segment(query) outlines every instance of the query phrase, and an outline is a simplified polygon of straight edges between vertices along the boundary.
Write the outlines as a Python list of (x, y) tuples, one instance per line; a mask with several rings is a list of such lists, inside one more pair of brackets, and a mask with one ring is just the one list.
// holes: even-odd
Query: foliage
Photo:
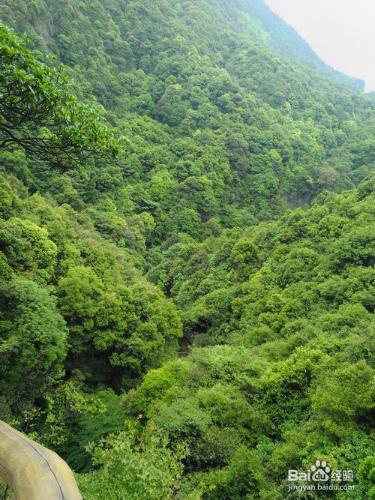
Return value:
[(148, 434), (142, 437), (142, 441), (137, 445), (135, 435), (130, 431), (109, 437), (107, 441), (93, 451), (95, 463), (104, 466), (97, 471), (80, 477), (80, 483), (85, 497), (94, 499), (103, 497), (134, 500), (153, 500), (165, 498), (172, 499), (177, 480), (182, 470), (180, 461), (184, 453), (182, 449), (177, 453), (173, 453), (166, 447), (167, 443), (162, 436), (157, 436), (156, 429), (152, 429), (152, 435)]
[(63, 373), (63, 364), (66, 354), (66, 329), (64, 320), (56, 309), (55, 300), (49, 295), (47, 291), (31, 281), (20, 277), (16, 277), (6, 283), (1, 283), (0, 292), (1, 309), (0, 318), (1, 346), (1, 394), (9, 395), (9, 403), (18, 411), (43, 395), (46, 387), (60, 378)]
[(332, 498), (372, 498), (375, 448), (373, 429), (374, 405), (375, 296), (374, 207), (374, 96), (361, 92), (361, 83), (327, 68), (293, 30), (272, 14), (262, 0), (217, 0), (93, 1), (5, 0), (0, 4), (0, 18), (29, 37), (27, 42), (4, 24), (0, 28), (0, 417), (61, 454), (77, 472), (85, 498), (176, 499), (287, 498), (287, 469), (307, 470), (316, 460), (326, 460), (332, 469), (353, 469), (355, 493), (332, 492)]
[(0, 149), (14, 145), (21, 146), (26, 152), (59, 165), (69, 165), (75, 160), (86, 161), (90, 156), (111, 155), (115, 157), (119, 151), (119, 146), (114, 137), (91, 108), (79, 103), (69, 92), (66, 79), (62, 74), (38, 62), (35, 58), (24, 46), (22, 41), (6, 27), (0, 25), (0, 62), (2, 69), (0, 76), (0, 92), (2, 97), (0, 107)]

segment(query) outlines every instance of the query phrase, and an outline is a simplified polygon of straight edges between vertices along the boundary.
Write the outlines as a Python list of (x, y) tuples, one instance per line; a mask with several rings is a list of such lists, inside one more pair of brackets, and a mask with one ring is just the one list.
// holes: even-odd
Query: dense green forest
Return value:
[(0, 0), (0, 418), (61, 455), (75, 471), (84, 499), (177, 500), (320, 498), (322, 492), (289, 493), (288, 469), (305, 471), (318, 460), (327, 462), (332, 470), (353, 470), (353, 480), (342, 477), (333, 484), (340, 488), (325, 492), (328, 498), (375, 499), (375, 376), (374, 365), (375, 337), (375, 96), (363, 93), (363, 83), (326, 67), (298, 35), (267, 8), (263, 0), (71, 0)]

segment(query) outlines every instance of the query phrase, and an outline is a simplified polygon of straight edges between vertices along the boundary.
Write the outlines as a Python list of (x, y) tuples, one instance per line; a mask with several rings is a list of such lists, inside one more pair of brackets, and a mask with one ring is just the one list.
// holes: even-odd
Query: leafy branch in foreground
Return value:
[(28, 155), (36, 156), (40, 159), (50, 161), (54, 164), (67, 167), (77, 162), (84, 162), (88, 157), (104, 158), (116, 158), (121, 150), (120, 142), (106, 125), (93, 107), (78, 102), (77, 98), (70, 93), (69, 80), (63, 71), (50, 68), (38, 61), (32, 53), (25, 47), (22, 39), (4, 25), (0, 25), (0, 149), (14, 145), (22, 147)]

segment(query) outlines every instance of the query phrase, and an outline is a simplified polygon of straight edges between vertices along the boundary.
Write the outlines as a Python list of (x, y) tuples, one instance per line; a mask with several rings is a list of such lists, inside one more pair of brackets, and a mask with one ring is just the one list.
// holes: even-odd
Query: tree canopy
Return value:
[(362, 83), (326, 67), (297, 34), (270, 11), (262, 0), (217, 0), (93, 1), (2, 0), (0, 10), (0, 128), (0, 417), (63, 456), (77, 473), (84, 498), (137, 499), (288, 499), (288, 469), (306, 471), (315, 463), (325, 461), (332, 470), (352, 470), (353, 480), (339, 478), (329, 498), (374, 498), (374, 376), (375, 236), (374, 231), (375, 97), (362, 91)]

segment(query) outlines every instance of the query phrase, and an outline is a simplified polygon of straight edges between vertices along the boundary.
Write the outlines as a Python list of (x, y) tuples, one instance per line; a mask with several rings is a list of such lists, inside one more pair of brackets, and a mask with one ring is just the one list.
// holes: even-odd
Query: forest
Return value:
[(316, 461), (328, 463), (331, 471), (352, 471), (353, 477), (330, 478), (334, 487), (323, 496), (340, 499), (375, 499), (375, 173), (375, 94), (364, 93), (364, 82), (343, 75), (323, 63), (297, 33), (269, 10), (263, 0), (0, 0), (0, 419), (62, 456), (74, 471), (84, 500), (211, 500), (321, 498), (323, 493), (289, 491), (288, 470), (307, 471)]

